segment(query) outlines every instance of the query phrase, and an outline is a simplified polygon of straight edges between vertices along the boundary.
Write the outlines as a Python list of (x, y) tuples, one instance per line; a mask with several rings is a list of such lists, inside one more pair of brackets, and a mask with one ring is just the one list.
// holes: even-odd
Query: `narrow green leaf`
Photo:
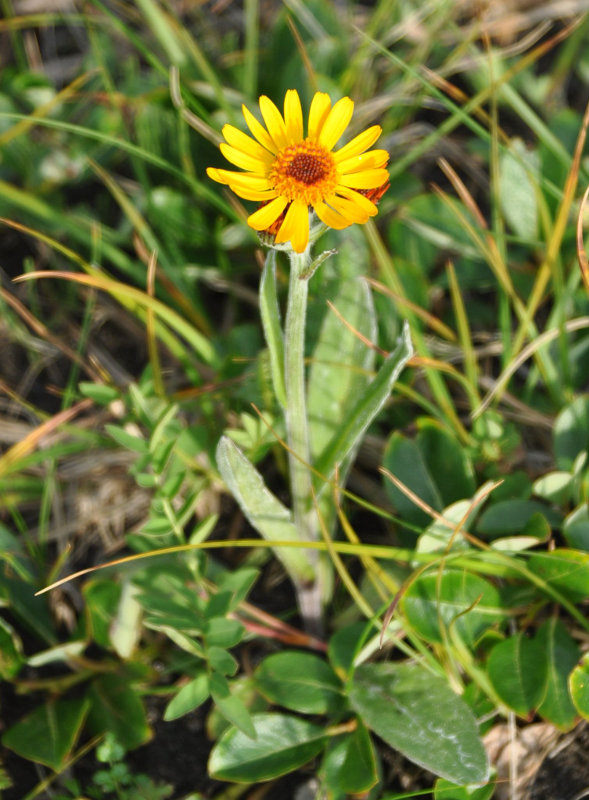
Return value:
[(567, 630), (563, 623), (554, 616), (543, 624), (537, 634), (537, 638), (542, 648), (543, 657), (547, 664), (548, 676), (544, 698), (542, 704), (538, 707), (538, 711), (541, 716), (562, 730), (570, 730), (575, 723), (576, 711), (572, 701), (568, 686), (569, 676), (580, 658), (580, 651), (578, 646)]
[[(268, 541), (300, 541), (297, 530), (292, 521), (291, 513), (267, 488), (261, 475), (231, 440), (224, 435), (219, 442), (216, 453), (217, 462), (221, 475), (227, 486), (241, 507), (252, 526)], [(314, 571), (303, 550), (280, 548), (275, 548), (275, 552), (296, 582), (313, 580)]]
[(107, 431), (114, 440), (125, 448), (137, 453), (141, 455), (146, 454), (149, 450), (149, 445), (146, 440), (128, 432), (119, 426), (107, 424), (105, 427)]
[(316, 463), (317, 470), (326, 477), (331, 477), (337, 464), (342, 462), (359, 441), (388, 398), (401, 371), (413, 353), (409, 330), (409, 326), (405, 323), (399, 344), (387, 358), (374, 378), (365, 389), (350, 410), (339, 430)]
[(458, 784), (481, 782), (488, 780), (489, 769), (486, 752), (479, 737), (476, 722), (465, 702), (449, 688), (445, 680), (413, 664), (378, 663), (362, 665), (355, 671), (349, 690), (350, 702), (365, 724), (392, 747), (398, 750), (412, 761), (438, 775)]
[(166, 708), (163, 716), (166, 721), (173, 720), (183, 716), (197, 708), (204, 703), (209, 696), (209, 682), (206, 674), (203, 672), (181, 688), (168, 704)]
[(286, 395), (284, 373), (284, 342), (280, 319), (280, 313), (277, 296), (276, 281), (276, 254), (275, 250), (270, 250), (267, 255), (261, 279), (259, 297), (260, 312), (266, 341), (269, 350), (272, 379), (275, 395), (282, 408), (286, 408)]
[(274, 713), (260, 713), (251, 716), (257, 738), (253, 740), (235, 728), (231, 728), (224, 734), (213, 748), (208, 765), (210, 775), (217, 779), (247, 783), (269, 780), (294, 771), (315, 757), (326, 744), (325, 728), (289, 715)]
[(534, 176), (538, 172), (539, 160), (536, 153), (530, 153), (523, 141), (517, 138), (513, 138), (510, 143), (509, 148), (501, 154), (499, 166), (499, 200), (506, 219), (515, 233), (523, 239), (535, 240), (537, 236), (538, 219), (537, 204), (537, 182)]
[(2, 744), (30, 761), (44, 764), (58, 771), (72, 750), (79, 735), (90, 704), (85, 698), (78, 700), (50, 700), (11, 727), (2, 738)]
[(292, 710), (312, 714), (324, 714), (334, 711), (343, 704), (342, 684), (328, 664), (317, 656), (310, 653), (298, 652), (283, 652), (266, 657), (255, 673), (255, 681), (260, 692), (271, 701)]
[(216, 705), (219, 712), (243, 734), (250, 739), (255, 739), (257, 734), (253, 724), (251, 716), (245, 705), (239, 697), (231, 692), (230, 685), (224, 676), (214, 672), (210, 675), (209, 686), (212, 698)]
[(520, 633), (501, 642), (492, 649), (487, 665), (488, 676), (497, 694), (505, 704), (521, 716), (526, 716), (538, 706), (544, 696), (547, 679), (547, 665), (543, 656), (543, 650), (539, 642)]

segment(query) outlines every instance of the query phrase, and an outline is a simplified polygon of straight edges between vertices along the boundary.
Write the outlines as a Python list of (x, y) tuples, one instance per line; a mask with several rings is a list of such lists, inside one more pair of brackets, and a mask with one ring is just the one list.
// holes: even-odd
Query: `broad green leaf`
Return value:
[(533, 485), (534, 494), (550, 502), (562, 505), (567, 503), (570, 495), (574, 477), (570, 472), (558, 471), (553, 471), (536, 480)]
[(476, 487), (473, 466), (458, 439), (438, 422), (430, 418), (423, 418), (418, 421), (417, 442), (427, 468), (434, 481), (444, 506), (448, 506), (457, 501), (469, 498), (475, 493)]
[(569, 471), (573, 468), (575, 460), (582, 451), (589, 451), (589, 396), (579, 396), (561, 411), (554, 424), (554, 447), (557, 464), (560, 470)]
[(537, 707), (544, 697), (547, 678), (547, 665), (544, 659), (542, 647), (538, 641), (519, 633), (498, 644), (492, 649), (487, 664), (488, 676), (497, 694), (505, 704), (521, 716), (526, 716)]
[(231, 596), (228, 608), (228, 611), (233, 611), (243, 602), (261, 572), (257, 569), (249, 567), (244, 567), (231, 572), (228, 572), (221, 578), (217, 582), (219, 592), (228, 592)]
[(329, 744), (319, 772), (328, 791), (334, 795), (363, 794), (376, 784), (378, 776), (375, 753), (370, 735), (362, 721), (358, 720), (357, 728), (352, 732), (336, 739)]
[(326, 740), (325, 731), (323, 727), (289, 715), (276, 713), (263, 713), (251, 715), (256, 735), (254, 740), (235, 728), (227, 730), (214, 747), (209, 760), (208, 769), (212, 777), (222, 780), (250, 783), (269, 780), (294, 771), (315, 757), (325, 745)]
[(152, 734), (151, 730), (147, 722), (146, 713), (137, 691), (125, 678), (117, 674), (106, 674), (97, 678), (93, 683), (88, 694), (92, 702), (88, 718), (89, 724), (94, 733), (111, 732), (127, 750), (137, 747), (150, 739)]
[(495, 782), (490, 782), (483, 786), (478, 784), (462, 785), (458, 785), (441, 778), (436, 781), (434, 788), (434, 800), (490, 800), (494, 793), (496, 788)]
[(529, 561), (529, 570), (546, 581), (551, 586), (573, 601), (578, 602), (585, 600), (589, 597), (589, 553), (561, 548), (549, 552), (532, 554)]
[(181, 688), (178, 692), (167, 705), (163, 717), (167, 721), (173, 720), (181, 717), (199, 707), (209, 696), (209, 683), (207, 675), (203, 672), (198, 675)]
[(2, 744), (28, 760), (46, 765), (57, 772), (70, 754), (78, 738), (90, 703), (85, 699), (49, 701), (11, 727), (2, 738)]
[[(422, 501), (437, 511), (441, 511), (443, 507), (442, 499), (424, 460), (421, 450), (417, 443), (394, 431), (387, 444), (383, 458), (383, 466), (413, 492)], [(384, 483), (386, 491), (393, 506), (399, 516), (419, 527), (424, 527), (431, 522), (431, 516), (424, 511), (409, 497), (388, 478), (384, 476)]]
[(269, 350), (272, 379), (275, 395), (280, 405), (284, 408), (286, 407), (286, 397), (284, 373), (284, 342), (280, 319), (280, 314), (277, 296), (276, 281), (276, 254), (275, 250), (270, 250), (267, 255), (261, 279), (259, 297), (260, 312), (265, 336)]
[[(416, 553), (446, 552), (449, 547), (452, 538), (451, 550), (465, 550), (471, 547), (461, 531), (457, 532), (439, 519), (434, 519), (419, 537), (416, 548)], [(462, 500), (456, 502), (444, 509), (442, 513), (445, 520), (457, 526), (466, 518), (466, 524), (461, 530), (468, 530), (468, 513), (472, 506), (472, 500)]]
[(351, 406), (345, 419), (334, 437), (316, 462), (316, 469), (324, 476), (331, 477), (337, 464), (341, 463), (360, 440), (389, 397), (393, 387), (403, 368), (413, 353), (409, 330), (409, 326), (405, 322), (402, 335), (396, 349), (387, 357), (374, 378)]
[(560, 525), (561, 517), (549, 507), (538, 501), (518, 499), (510, 499), (496, 502), (486, 508), (477, 523), (477, 532), (486, 537), (496, 537), (522, 533), (532, 518), (534, 514), (542, 513), (551, 525)]
[(522, 140), (515, 138), (509, 143), (509, 148), (502, 151), (499, 164), (499, 199), (505, 217), (515, 234), (524, 239), (533, 240), (537, 237), (538, 218), (537, 207), (537, 183), (535, 176), (538, 171), (539, 165), (537, 154), (529, 151)]
[(542, 648), (542, 656), (546, 663), (548, 672), (548, 676), (544, 698), (538, 709), (538, 713), (561, 730), (570, 730), (574, 725), (576, 713), (568, 687), (569, 678), (580, 657), (580, 651), (578, 646), (567, 630), (563, 623), (554, 616), (544, 622), (537, 634), (537, 639)]
[(364, 723), (380, 737), (412, 761), (438, 775), (458, 784), (481, 782), (488, 780), (489, 769), (486, 753), (479, 737), (476, 722), (465, 702), (449, 688), (445, 680), (413, 664), (389, 663), (364, 664), (356, 669), (349, 690), (350, 702)]
[(466, 643), (472, 647), (483, 631), (504, 617), (499, 595), (496, 589), (482, 577), (465, 571), (445, 570), (440, 577), (436, 570), (423, 574), (413, 581), (402, 597), (401, 608), (411, 626), (427, 641), (440, 643), (445, 640), (440, 626), (443, 625), (447, 636), (450, 629)]
[(252, 722), (252, 718), (244, 703), (236, 694), (232, 694), (229, 683), (225, 677), (219, 673), (213, 672), (210, 677), (209, 682), (209, 687), (212, 698), (216, 705), (219, 712), (243, 734), (251, 739), (255, 739), (257, 734)]
[(565, 519), (563, 525), (563, 534), (568, 544), (572, 547), (586, 552), (589, 551), (589, 508), (585, 502), (572, 511)]
[(271, 701), (292, 710), (312, 714), (325, 714), (337, 710), (343, 704), (342, 684), (328, 664), (314, 654), (301, 652), (282, 652), (267, 657), (260, 665), (255, 673), (255, 680), (260, 692)]
[(585, 719), (589, 719), (589, 654), (585, 654), (580, 662), (573, 670), (570, 676), (569, 682), (569, 686), (573, 703), (579, 714)]
[[(239, 449), (228, 437), (224, 436), (219, 442), (216, 453), (217, 462), (222, 478), (242, 509), (252, 526), (268, 541), (299, 541), (300, 537), (292, 520), (291, 512), (270, 492), (260, 474)], [(314, 570), (302, 549), (275, 548), (275, 552), (296, 582), (313, 580)]]
[[(374, 350), (365, 344), (336, 314), (329, 310), (324, 317), (318, 341), (313, 352), (308, 380), (307, 410), (309, 421), (309, 437), (313, 460), (319, 459), (331, 440), (337, 436), (339, 429), (346, 419), (350, 407), (367, 385), (374, 362)], [(353, 280), (342, 281), (333, 300), (333, 305), (350, 326), (370, 341), (376, 340), (376, 321), (370, 290), (365, 280), (357, 278)]]

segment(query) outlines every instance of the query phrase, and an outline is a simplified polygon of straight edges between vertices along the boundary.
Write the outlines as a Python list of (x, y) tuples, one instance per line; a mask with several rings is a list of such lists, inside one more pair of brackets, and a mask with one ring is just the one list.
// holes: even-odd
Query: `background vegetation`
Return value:
[[(2, 733), (2, 798), (225, 798), (246, 797), (399, 798), (415, 792), (441, 799), (523, 797), (524, 791), (493, 750), (487, 763), (493, 737), (517, 739), (534, 723), (562, 733), (588, 717), (589, 475), (589, 296), (583, 240), (589, 38), (586, 2), (569, 3), (563, 19), (557, 3), (382, 0), (370, 3), (300, 0), (193, 3), (169, 0), (43, 4), (2, 0), (0, 27), (0, 439), (0, 709)], [(251, 530), (220, 478), (214, 452), (224, 432), (240, 447), (279, 497), (286, 499), (284, 433), (259, 317), (258, 285), (265, 254), (245, 222), (246, 206), (206, 179), (206, 166), (221, 166), (219, 130), (227, 120), (241, 127), (241, 102), (253, 109), (261, 93), (280, 103), (287, 88), (296, 88), (307, 105), (315, 89), (355, 99), (354, 133), (378, 122), (391, 157), (391, 182), (375, 223), (323, 237), (338, 252), (312, 276), (308, 338), (309, 375), (321, 421), (321, 380), (342, 388), (334, 429), (343, 425), (360, 376), (368, 381), (395, 347), (406, 319), (415, 353), (362, 442), (345, 491), (330, 490), (336, 514), (326, 521), (323, 546), (335, 574), (321, 637), (303, 631), (289, 579), (270, 548)], [(150, 552), (38, 596), (33, 593), (70, 572)], [(278, 298), (285, 297), (288, 264), (277, 258)]]

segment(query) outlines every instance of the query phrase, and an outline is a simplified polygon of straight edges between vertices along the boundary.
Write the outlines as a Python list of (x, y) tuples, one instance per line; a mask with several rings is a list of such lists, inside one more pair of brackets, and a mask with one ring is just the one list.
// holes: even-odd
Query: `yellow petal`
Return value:
[(266, 229), (276, 221), (286, 206), (288, 201), (285, 197), (279, 196), (249, 216), (247, 221), (249, 226), (256, 230), (261, 231)]
[(314, 209), (317, 215), (322, 222), (332, 228), (338, 230), (348, 227), (351, 223), (340, 214), (331, 208), (323, 202), (321, 202), (314, 205)]
[(229, 145), (240, 151), (260, 160), (264, 161), (264, 163), (270, 163), (274, 160), (274, 156), (253, 139), (232, 125), (226, 124), (222, 130), (222, 134)]
[(231, 163), (241, 168), (261, 175), (262, 176), (266, 174), (268, 165), (263, 161), (255, 157), (242, 152), (225, 143), (221, 143), (219, 147), (225, 158)]
[(308, 245), (309, 235), (309, 219), (308, 206), (304, 201), (298, 200), (294, 200), (291, 204), (275, 240), (277, 244), (290, 241), (295, 252), (302, 253)]
[(338, 164), (338, 171), (341, 175), (360, 171), (361, 170), (375, 169), (385, 167), (389, 160), (389, 155), (387, 151), (383, 150), (374, 150), (367, 153), (351, 157), (343, 161)]
[(369, 216), (375, 216), (378, 212), (377, 206), (365, 196), (354, 190), (340, 185), (337, 188), (337, 193), (352, 201), (362, 208)]
[(326, 93), (316, 92), (312, 100), (309, 113), (308, 132), (308, 137), (313, 141), (317, 141), (331, 108), (331, 102), (330, 97)]
[(242, 111), (247, 124), (251, 132), (262, 146), (274, 154), (277, 152), (277, 148), (269, 134), (266, 130), (244, 104), (242, 106)]
[(206, 170), (208, 177), (217, 182), (224, 184), (228, 184), (228, 179), (224, 176), (227, 171), (209, 167)]
[(334, 154), (335, 161), (338, 163), (354, 156), (362, 153), (372, 146), (379, 137), (382, 131), (380, 126), (376, 125), (367, 129), (363, 132), (359, 134), (336, 152)]
[[(268, 179), (256, 173), (236, 172), (220, 169), (218, 170), (209, 168), (206, 173), (218, 182), (228, 184), (232, 186), (236, 185), (253, 190), (262, 191), (266, 191), (270, 189), (271, 185)], [(215, 172), (216, 178), (210, 173)]]
[(238, 185), (230, 184), (230, 189), (238, 196), (243, 199), (261, 202), (266, 202), (273, 199), (277, 196), (277, 192), (274, 190), (263, 191), (259, 190), (255, 190), (244, 187)]
[(338, 184), (352, 188), (361, 189), (371, 189), (381, 187), (389, 178), (387, 169), (371, 169), (359, 172), (341, 176), (338, 179)]
[(269, 134), (278, 150), (284, 147), (288, 144), (285, 124), (283, 118), (275, 104), (266, 96), (261, 96), (259, 100), (260, 109)]
[(301, 103), (297, 90), (287, 90), (284, 102), (284, 116), (286, 129), (286, 133), (289, 143), (292, 144), (303, 140), (303, 117)]
[(362, 224), (368, 220), (369, 214), (357, 204), (344, 198), (335, 196), (328, 200), (330, 206), (331, 206), (350, 222)]
[(348, 125), (353, 114), (354, 104), (352, 100), (347, 97), (343, 97), (332, 108), (324, 123), (319, 136), (319, 143), (328, 150), (332, 149), (339, 139)]

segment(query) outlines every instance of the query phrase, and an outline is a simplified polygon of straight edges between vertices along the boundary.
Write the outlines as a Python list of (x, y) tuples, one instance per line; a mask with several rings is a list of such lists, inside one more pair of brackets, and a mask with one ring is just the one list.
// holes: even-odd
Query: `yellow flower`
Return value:
[(381, 134), (381, 126), (371, 126), (338, 150), (333, 149), (349, 124), (355, 106), (350, 98), (344, 97), (332, 106), (329, 95), (316, 92), (310, 106), (307, 134), (304, 138), (302, 107), (297, 90), (287, 90), (284, 102), (284, 116), (267, 96), (260, 97), (259, 104), (265, 128), (246, 107), (242, 106), (244, 117), (254, 139), (231, 125), (225, 125), (222, 131), (225, 141), (219, 146), (225, 158), (245, 172), (208, 168), (207, 173), (214, 181), (227, 185), (242, 199), (261, 201), (261, 207), (248, 217), (248, 224), (255, 230), (272, 232), (277, 244), (289, 242), (298, 254), (306, 249), (309, 239), (309, 210), (313, 209), (321, 221), (330, 228), (343, 229), (354, 223), (362, 224), (377, 213), (376, 202), (388, 187), (388, 153), (383, 150), (368, 151)]

